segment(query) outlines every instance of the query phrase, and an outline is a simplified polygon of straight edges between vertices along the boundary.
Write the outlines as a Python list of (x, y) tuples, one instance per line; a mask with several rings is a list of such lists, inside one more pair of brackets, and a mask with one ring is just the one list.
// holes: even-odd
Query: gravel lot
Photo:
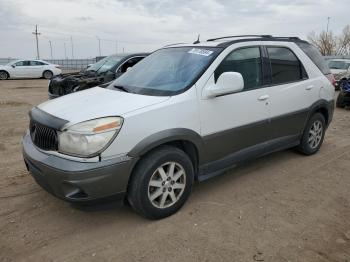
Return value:
[(148, 221), (138, 216), (128, 206), (109, 205), (92, 208), (80, 209), (55, 198), (41, 189), (27, 172), (21, 156), (21, 138), (28, 125), (27, 113), (29, 109), (47, 99), (47, 80), (9, 80), (0, 82), (0, 261), (170, 261), (346, 261), (350, 260), (350, 110), (336, 110), (333, 121), (327, 133), (323, 146), (318, 154), (307, 158), (291, 150), (283, 151), (245, 164), (221, 176), (196, 185), (193, 193), (188, 202), (178, 214), (160, 221)]

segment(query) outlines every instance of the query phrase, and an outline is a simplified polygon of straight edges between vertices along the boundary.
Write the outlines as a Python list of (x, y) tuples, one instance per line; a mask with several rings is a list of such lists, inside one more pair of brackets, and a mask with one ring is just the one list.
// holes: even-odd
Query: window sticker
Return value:
[(188, 52), (188, 53), (193, 54), (195, 54), (205, 56), (209, 56), (214, 52), (209, 50), (203, 49), (194, 48), (189, 51)]

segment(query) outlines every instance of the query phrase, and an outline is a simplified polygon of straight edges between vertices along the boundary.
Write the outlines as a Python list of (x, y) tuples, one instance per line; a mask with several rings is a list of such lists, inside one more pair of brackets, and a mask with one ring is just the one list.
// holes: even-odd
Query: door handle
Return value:
[(309, 90), (310, 90), (315, 86), (311, 85), (309, 86), (308, 86), (304, 89)]
[(263, 95), (259, 97), (258, 100), (260, 101), (264, 101), (270, 98), (270, 96), (268, 95)]

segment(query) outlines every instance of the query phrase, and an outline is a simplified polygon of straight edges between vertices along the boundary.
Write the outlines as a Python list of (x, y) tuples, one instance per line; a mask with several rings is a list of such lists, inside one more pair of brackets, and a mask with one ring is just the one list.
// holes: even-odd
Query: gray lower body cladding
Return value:
[(123, 197), (126, 191), (130, 174), (136, 159), (131, 159), (122, 161), (119, 159), (89, 163), (83, 163), (70, 160), (47, 154), (42, 152), (35, 147), (32, 142), (28, 133), (23, 139), (23, 154), (24, 160), (28, 169), (39, 185), (49, 192), (57, 197), (70, 202), (89, 202), (100, 199), (116, 196)]

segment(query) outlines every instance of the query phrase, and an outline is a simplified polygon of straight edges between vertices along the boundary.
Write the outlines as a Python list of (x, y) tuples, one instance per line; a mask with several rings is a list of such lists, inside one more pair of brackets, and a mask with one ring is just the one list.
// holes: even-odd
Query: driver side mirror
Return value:
[(242, 91), (244, 87), (244, 82), (243, 78), (241, 74), (237, 72), (223, 72), (219, 77), (216, 83), (216, 84), (209, 86), (205, 91), (205, 96), (208, 98), (212, 98), (223, 95), (235, 93)]
[(17, 67), (13, 64), (14, 65), (10, 65), (14, 68)]

